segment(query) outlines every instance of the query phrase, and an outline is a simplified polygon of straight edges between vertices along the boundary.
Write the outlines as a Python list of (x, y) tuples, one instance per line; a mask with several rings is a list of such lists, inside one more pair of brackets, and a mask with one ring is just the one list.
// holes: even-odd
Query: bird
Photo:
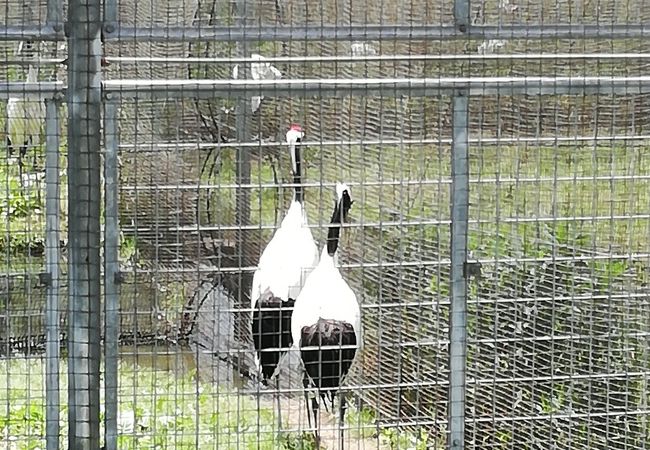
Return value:
[[(256, 355), (256, 361), (261, 377), (262, 384), (266, 386), (275, 373), (281, 358), (291, 346), (291, 316), (294, 303), (307, 276), (318, 262), (319, 255), (318, 248), (308, 225), (307, 215), (304, 206), (304, 197), (301, 182), (302, 178), (300, 144), (305, 135), (299, 124), (292, 124), (286, 135), (292, 163), (293, 180), (295, 187), (293, 198), (285, 217), (262, 253), (253, 276), (251, 295), (251, 327)], [(276, 397), (278, 404), (278, 419), (281, 427), (281, 418), (279, 406), (279, 398), (276, 391)], [(279, 390), (279, 383), (276, 375), (276, 386)]]
[[(251, 54), (251, 59), (258, 62), (251, 62), (251, 71), (250, 75), (253, 80), (276, 80), (282, 78), (282, 72), (268, 62), (264, 56), (257, 54)], [(251, 109), (254, 114), (259, 108), (264, 96), (253, 96), (251, 99)], [(238, 79), (239, 71), (239, 65), (235, 65), (232, 70), (232, 75), (233, 79)]]
[[(355, 294), (342, 276), (338, 267), (337, 255), (341, 225), (346, 220), (353, 202), (349, 187), (342, 183), (337, 183), (336, 188), (337, 196), (330, 222), (326, 244), (323, 248), (319, 263), (309, 276), (295, 302), (291, 325), (293, 345), (291, 349), (299, 349), (304, 370), (303, 375), (303, 383), (310, 427), (312, 426), (310, 412), (313, 416), (316, 442), (320, 445), (318, 422), (319, 396), (326, 407), (329, 400), (333, 412), (335, 398), (339, 387), (345, 378), (362, 345), (361, 315), (359, 303)], [(339, 395), (339, 415), (340, 425), (344, 423), (346, 404), (345, 395)], [(317, 395), (310, 399), (307, 391), (311, 388), (317, 389)], [(341, 450), (343, 447), (343, 431), (341, 427), (339, 437)]]

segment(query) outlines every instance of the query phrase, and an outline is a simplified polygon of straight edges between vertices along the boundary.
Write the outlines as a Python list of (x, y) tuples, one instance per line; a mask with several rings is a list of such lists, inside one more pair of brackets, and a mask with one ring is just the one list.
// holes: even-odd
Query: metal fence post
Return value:
[(51, 99), (45, 101), (46, 107), (46, 158), (45, 173), (46, 195), (45, 205), (46, 213), (46, 225), (45, 250), (47, 286), (46, 312), (45, 316), (46, 324), (46, 442), (47, 450), (57, 450), (59, 446), (60, 425), (59, 427), (60, 395), (59, 370), (60, 346), (60, 270), (60, 215), (59, 136), (58, 101)]
[[(250, 103), (250, 98), (242, 96), (237, 99), (236, 112), (237, 139), (239, 143), (247, 143), (250, 138), (250, 123), (248, 110)], [(250, 149), (245, 146), (240, 146), (237, 150), (236, 181), (238, 185), (249, 185), (251, 180)], [(250, 189), (239, 187), (236, 196), (236, 222), (241, 228), (250, 223)], [(249, 13), (248, 9), (252, 7), (247, 0), (236, 0), (237, 22), (240, 29), (246, 31)], [(249, 260), (246, 256), (244, 247), (245, 237), (240, 228), (237, 238), (237, 253), (240, 265), (249, 266)], [(248, 57), (248, 44), (245, 40), (237, 44), (237, 53), (239, 57)], [(249, 63), (242, 63), (240, 67), (240, 77), (247, 80), (250, 74)]]
[(101, 67), (100, 63), (102, 50), (101, 33), (101, 0), (70, 0), (67, 27), (68, 43), (68, 89), (67, 94), (68, 116), (68, 207), (69, 229), (68, 234), (69, 256), (69, 302), (68, 357), (69, 449), (99, 449), (100, 357), (100, 327), (101, 319), (100, 274), (100, 165)]
[(63, 20), (62, 19), (63, 13), (62, 0), (47, 0), (47, 12), (46, 21), (48, 25), (52, 26), (55, 32), (61, 32), (63, 28), (62, 24)]
[[(467, 293), (468, 289), (466, 273), (469, 197), (469, 165), (468, 154), (469, 140), (468, 136), (469, 118), (469, 89), (459, 89), (454, 93), (452, 123), (453, 129), (452, 152), (451, 258), (450, 287), (451, 296), (449, 334), (450, 338), (449, 357), (449, 401), (448, 412), (449, 432), (447, 445), (449, 449), (464, 450), (465, 418), (465, 395), (467, 344)], [(469, 0), (456, 0), (454, 6), (455, 23), (459, 31), (463, 33), (467, 32), (470, 25), (469, 14)]]
[(105, 158), (104, 163), (105, 197), (104, 274), (105, 327), (104, 350), (105, 394), (105, 450), (117, 450), (117, 419), (118, 407), (117, 403), (118, 375), (119, 304), (119, 280), (120, 272), (118, 255), (119, 247), (118, 186), (118, 147), (119, 143), (118, 128), (118, 106), (116, 102), (110, 100), (105, 104), (104, 111)]

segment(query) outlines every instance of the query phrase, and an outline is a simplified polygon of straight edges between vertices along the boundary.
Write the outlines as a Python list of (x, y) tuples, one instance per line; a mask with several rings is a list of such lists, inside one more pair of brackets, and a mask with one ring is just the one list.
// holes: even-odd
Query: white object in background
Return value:
[[(45, 118), (45, 110), (43, 101), (37, 97), (31, 98), (27, 95), (13, 96), (8, 99), (7, 106), (7, 132), (13, 149), (20, 149), (22, 157), (26, 153), (27, 147), (40, 144), (40, 139), (41, 131)], [(34, 83), (38, 82), (38, 67), (30, 65), (29, 68), (26, 82), (30, 83)]]
[(482, 55), (492, 54), (496, 53), (499, 49), (506, 47), (506, 40), (495, 40), (493, 39), (491, 40), (484, 41), (478, 46), (477, 50), (478, 54), (484, 54)]
[(372, 56), (377, 54), (376, 49), (370, 43), (366, 42), (353, 42), (350, 47), (351, 52), (352, 56), (356, 57), (363, 56)]
[[(251, 59), (259, 62), (251, 62), (251, 73), (250, 75), (253, 80), (275, 80), (283, 78), (281, 72), (275, 67), (268, 62), (264, 56), (257, 54), (251, 54)], [(259, 109), (262, 99), (263, 101), (264, 96), (253, 96), (251, 99), (251, 109), (253, 113)], [(233, 79), (238, 79), (239, 75), (239, 65), (234, 65), (232, 72)]]

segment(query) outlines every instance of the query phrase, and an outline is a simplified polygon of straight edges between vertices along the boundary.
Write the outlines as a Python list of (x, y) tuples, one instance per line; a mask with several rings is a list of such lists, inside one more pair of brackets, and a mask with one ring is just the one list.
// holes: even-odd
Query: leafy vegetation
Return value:
[[(179, 449), (211, 448), (228, 449), (292, 449), (311, 450), (315, 448), (312, 435), (308, 433), (283, 432), (278, 443), (275, 418), (270, 402), (257, 404), (254, 398), (244, 396), (228, 388), (200, 381), (193, 372), (167, 371), (130, 363), (122, 362), (119, 367), (118, 448), (125, 449), (174, 448)], [(0, 424), (0, 447), (21, 450), (43, 448), (45, 439), (45, 388), (44, 359), (33, 359), (0, 360)], [(371, 412), (351, 409), (347, 422), (365, 435), (361, 438), (378, 438), (383, 448), (425, 450), (426, 438), (373, 425), (374, 418)], [(65, 448), (66, 432), (67, 396), (61, 395), (61, 446)], [(66, 366), (63, 361), (60, 368), (61, 392), (66, 390)]]

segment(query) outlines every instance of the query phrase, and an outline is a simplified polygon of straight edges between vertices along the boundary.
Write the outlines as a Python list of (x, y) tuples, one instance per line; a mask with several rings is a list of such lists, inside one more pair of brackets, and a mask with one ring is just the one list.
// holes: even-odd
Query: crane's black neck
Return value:
[(327, 245), (328, 256), (334, 256), (338, 248), (340, 235), (341, 225), (347, 218), (348, 214), (353, 202), (347, 190), (345, 190), (341, 199), (337, 202), (335, 204), (334, 210), (330, 222), (330, 226), (328, 232)]
[(293, 175), (293, 182), (296, 186), (295, 187), (295, 200), (302, 204), (304, 199), (303, 189), (301, 185), (302, 181), (301, 158), (301, 150), (300, 146), (301, 140), (297, 139), (292, 149), (294, 156), (295, 165), (295, 169)]

